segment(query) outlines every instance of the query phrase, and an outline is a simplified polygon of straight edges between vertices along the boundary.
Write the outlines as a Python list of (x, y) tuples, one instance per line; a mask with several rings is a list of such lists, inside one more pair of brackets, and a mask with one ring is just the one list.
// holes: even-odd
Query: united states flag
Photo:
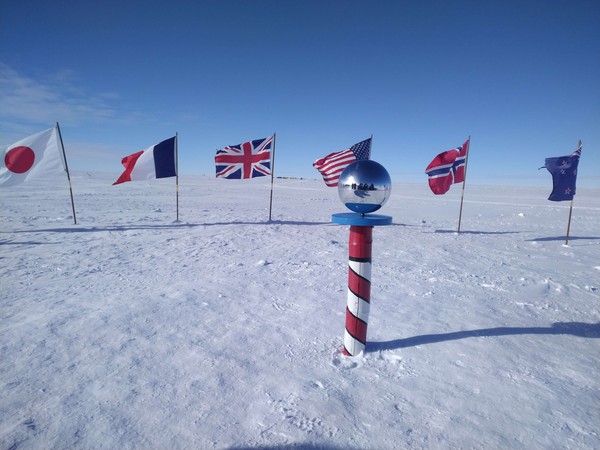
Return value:
[(330, 154), (314, 162), (313, 166), (322, 174), (325, 184), (330, 187), (337, 186), (341, 172), (350, 164), (356, 160), (370, 159), (371, 137), (354, 145), (348, 149)]
[(445, 194), (450, 188), (452, 184), (464, 182), (465, 176), (465, 162), (469, 144), (469, 139), (461, 146), (438, 154), (427, 167), (425, 172), (428, 176), (429, 186), (433, 193), (437, 195)]
[(273, 140), (273, 136), (267, 138), (255, 140), (237, 145), (229, 146), (217, 151), (215, 158), (216, 170), (216, 177), (232, 179), (244, 179), (265, 176), (271, 174), (271, 149)]

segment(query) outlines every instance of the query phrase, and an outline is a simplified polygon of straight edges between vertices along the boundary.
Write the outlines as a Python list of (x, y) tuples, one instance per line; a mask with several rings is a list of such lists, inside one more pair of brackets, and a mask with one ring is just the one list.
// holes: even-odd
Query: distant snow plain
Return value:
[(231, 181), (202, 176), (180, 177), (180, 221), (175, 221), (175, 181), (167, 179), (111, 185), (118, 174), (78, 172), (72, 175), (78, 224), (74, 226), (66, 181), (61, 176), (0, 190), (0, 259), (2, 263), (0, 301), (0, 448), (5, 449), (184, 449), (304, 448), (345, 449), (549, 448), (600, 449), (600, 189), (579, 189), (575, 198), (569, 245), (564, 245), (570, 203), (548, 202), (549, 187), (466, 186), (461, 231), (456, 234), (461, 190), (456, 184), (445, 196), (433, 196), (426, 185), (395, 183), (390, 200), (379, 213), (392, 215), (394, 224), (374, 229), (371, 305), (366, 352), (356, 358), (341, 355), (346, 305), (348, 227), (331, 224), (331, 213), (346, 212), (335, 190), (316, 180), (275, 179), (272, 218), (268, 221), (270, 180)]

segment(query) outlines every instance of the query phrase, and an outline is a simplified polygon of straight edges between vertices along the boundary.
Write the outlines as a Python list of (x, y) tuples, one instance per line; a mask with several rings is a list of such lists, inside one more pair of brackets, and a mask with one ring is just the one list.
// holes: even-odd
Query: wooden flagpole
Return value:
[(466, 155), (465, 160), (464, 176), (462, 188), (461, 199), (459, 215), (458, 227), (458, 231), (456, 232), (460, 233), (461, 226), (462, 212), (463, 207), (464, 195), (466, 180), (468, 163), (468, 159), (470, 148), (470, 142), (471, 136), (469, 135)]
[(565, 245), (568, 245), (570, 229), (572, 214), (573, 207), (573, 203), (574, 199), (572, 199), (570, 204), (570, 208), (568, 221), (568, 225), (566, 235)]
[(176, 175), (176, 222), (179, 222), (179, 183), (178, 156), (178, 132), (176, 132), (175, 141), (175, 153)]
[(70, 195), (71, 200), (72, 208), (74, 222), (75, 226), (77, 223), (75, 210), (73, 193), (69, 170), (65, 151), (62, 136), (60, 129), (59, 123), (56, 121), (56, 127), (60, 141), (63, 157), (64, 162), (65, 164), (65, 168), (69, 185)]
[[(570, 204), (570, 208), (568, 221), (568, 225), (566, 235), (565, 245), (568, 245), (570, 230), (572, 215), (574, 199), (574, 197), (573, 197)], [(578, 148), (579, 149), (581, 149), (582, 142), (579, 139)]]
[(270, 199), (269, 218), (269, 222), (271, 221), (272, 215), (273, 190), (274, 182), (274, 177), (275, 155), (276, 133), (274, 133), (273, 136), (273, 146), (272, 150), (271, 169), (271, 186)]

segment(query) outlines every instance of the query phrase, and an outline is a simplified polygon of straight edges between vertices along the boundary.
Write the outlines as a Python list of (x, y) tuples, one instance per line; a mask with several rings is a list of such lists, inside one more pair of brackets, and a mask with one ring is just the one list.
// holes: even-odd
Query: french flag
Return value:
[(177, 175), (176, 160), (176, 136), (175, 136), (145, 150), (130, 155), (123, 158), (121, 162), (125, 168), (125, 170), (113, 185), (131, 181), (137, 181), (151, 179), (172, 177)]

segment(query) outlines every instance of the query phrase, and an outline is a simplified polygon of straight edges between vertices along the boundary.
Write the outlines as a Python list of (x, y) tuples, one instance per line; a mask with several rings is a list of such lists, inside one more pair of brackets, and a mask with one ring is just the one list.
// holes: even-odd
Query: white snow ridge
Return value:
[(180, 179), (180, 222), (175, 221), (175, 188), (173, 178), (112, 186), (114, 174), (76, 174), (73, 178), (78, 224), (74, 226), (66, 180), (38, 181), (0, 191), (1, 326), (0, 331), (0, 449), (248, 449), (252, 448), (361, 449), (437, 449), (458, 448), (511, 449), (600, 449), (600, 316), (599, 312), (600, 190), (577, 189), (568, 247), (563, 245), (569, 204), (546, 201), (550, 188), (470, 186), (466, 188), (461, 233), (456, 233), (460, 188), (437, 198), (422, 184), (395, 184), (392, 196), (380, 213), (394, 216), (393, 225), (374, 228), (371, 303), (366, 352), (352, 359), (341, 354), (346, 309), (348, 228), (331, 223), (331, 213), (345, 212), (335, 189), (326, 188), (320, 180), (275, 180), (272, 221), (268, 222), (269, 182), (265, 179), (238, 181), (188, 175)]

